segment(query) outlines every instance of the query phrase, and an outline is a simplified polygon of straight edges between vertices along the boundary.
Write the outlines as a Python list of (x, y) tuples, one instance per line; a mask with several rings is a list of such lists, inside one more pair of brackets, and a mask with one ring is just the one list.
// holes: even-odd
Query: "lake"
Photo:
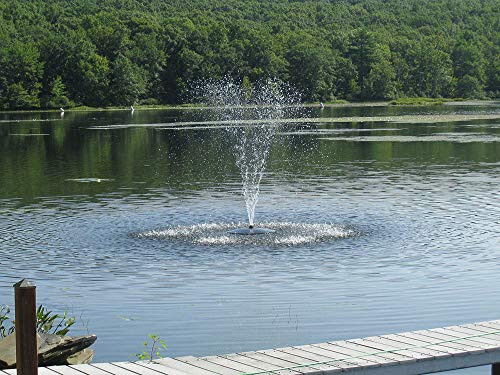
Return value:
[[(241, 181), (224, 124), (205, 124), (212, 114), (210, 109), (66, 112), (63, 117), (53, 112), (0, 113), (0, 304), (14, 305), (12, 284), (25, 277), (36, 281), (38, 301), (57, 312), (67, 311), (79, 321), (71, 333), (97, 333), (94, 362), (131, 360), (151, 332), (162, 337), (169, 347), (164, 356), (208, 355), (345, 339), (500, 318), (500, 104), (488, 103), (477, 105), (459, 104), (423, 107), (356, 106), (352, 107), (304, 108), (300, 119), (291, 119), (279, 132), (268, 159), (255, 221), (277, 229), (276, 235), (249, 239), (227, 234), (228, 228), (246, 224), (245, 204), (241, 195)], [(461, 374), (487, 374), (488, 368), (457, 371)]]

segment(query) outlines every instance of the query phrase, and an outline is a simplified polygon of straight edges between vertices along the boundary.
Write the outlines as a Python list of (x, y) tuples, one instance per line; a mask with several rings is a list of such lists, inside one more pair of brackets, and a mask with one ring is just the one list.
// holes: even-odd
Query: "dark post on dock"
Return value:
[(16, 345), (16, 366), (18, 375), (37, 375), (38, 373), (37, 333), (36, 328), (36, 285), (32, 282), (24, 279), (14, 284), (15, 296), (15, 311)]

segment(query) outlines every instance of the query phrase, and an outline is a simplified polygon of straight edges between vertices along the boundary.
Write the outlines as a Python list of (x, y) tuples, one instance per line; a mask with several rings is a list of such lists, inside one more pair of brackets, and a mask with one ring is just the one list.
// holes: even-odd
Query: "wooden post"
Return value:
[(494, 363), (493, 365), (492, 363), (492, 368), (491, 375), (500, 375), (500, 363)]
[(36, 285), (32, 282), (24, 279), (14, 284), (15, 296), (15, 311), (16, 345), (16, 366), (18, 375), (38, 375), (37, 331), (36, 328)]

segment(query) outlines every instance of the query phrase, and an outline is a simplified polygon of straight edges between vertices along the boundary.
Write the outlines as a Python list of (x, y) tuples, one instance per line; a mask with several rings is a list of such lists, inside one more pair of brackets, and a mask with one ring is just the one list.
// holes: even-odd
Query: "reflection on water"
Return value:
[[(76, 331), (97, 333), (96, 361), (126, 360), (139, 350), (148, 333), (157, 333), (168, 342), (168, 355), (202, 355), (310, 343), (498, 318), (500, 201), (498, 196), (500, 152), (497, 106), (443, 106), (439, 107), (371, 108), (309, 109), (311, 117), (409, 116), (436, 115), (486, 115), (490, 117), (451, 122), (397, 123), (387, 121), (302, 123), (289, 126), (272, 150), (256, 215), (257, 221), (278, 231), (273, 235), (248, 239), (226, 233), (246, 219), (240, 179), (223, 129), (208, 127), (170, 131), (147, 127), (126, 127), (97, 131), (88, 128), (133, 123), (203, 122), (204, 110), (71, 113), (67, 111), (62, 121), (57, 113), (0, 114), (0, 303), (13, 304), (12, 284), (23, 276), (37, 280), (39, 300), (54, 309), (69, 309), (82, 323)], [(14, 134), (50, 134), (46, 136), (8, 136)], [(479, 374), (481, 370), (465, 370), (463, 374)]]

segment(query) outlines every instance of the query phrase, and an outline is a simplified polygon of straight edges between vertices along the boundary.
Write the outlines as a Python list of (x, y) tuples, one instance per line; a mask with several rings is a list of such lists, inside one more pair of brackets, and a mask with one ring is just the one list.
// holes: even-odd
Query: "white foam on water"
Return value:
[(211, 246), (226, 245), (247, 245), (251, 244), (258, 245), (297, 246), (312, 243), (323, 242), (352, 237), (360, 234), (356, 230), (342, 225), (325, 223), (303, 223), (281, 222), (267, 222), (263, 223), (259, 223), (259, 227), (271, 229), (276, 232), (259, 235), (247, 236), (228, 233), (231, 230), (248, 227), (246, 223), (203, 223), (194, 225), (180, 226), (175, 226), (163, 229), (151, 230), (132, 234), (133, 238), (144, 239), (178, 241), (184, 241), (199, 245), (207, 245)]
[(107, 182), (114, 181), (114, 179), (98, 178), (77, 178), (73, 179), (66, 179), (65, 181), (75, 182), (86, 183), (96, 182), (98, 183), (103, 182)]

